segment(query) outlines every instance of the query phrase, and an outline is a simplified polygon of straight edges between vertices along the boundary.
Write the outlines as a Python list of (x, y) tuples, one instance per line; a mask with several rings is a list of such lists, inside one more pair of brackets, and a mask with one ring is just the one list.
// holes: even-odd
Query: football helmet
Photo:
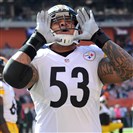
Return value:
[(4, 79), (3, 78), (2, 76), (3, 70), (7, 61), (7, 59), (5, 57), (1, 56), (0, 57), (0, 80)]
[[(69, 28), (66, 27), (63, 29), (62, 30), (59, 24), (59, 28), (59, 29), (54, 31), (51, 29), (52, 32), (54, 36), (59, 37), (57, 38), (61, 38), (61, 41), (60, 42), (56, 42), (59, 44), (63, 46), (68, 46), (72, 44), (73, 43), (79, 44), (79, 41), (78, 40), (74, 41), (73, 42), (73, 37), (79, 34), (79, 25), (77, 21), (76, 16), (77, 13), (71, 8), (65, 5), (58, 5), (51, 7), (48, 11), (48, 13), (51, 17), (51, 24), (55, 22), (57, 23), (60, 24), (58, 23), (60, 19), (61, 20), (64, 20), (64, 22), (69, 21), (71, 22), (71, 27)], [(65, 34), (66, 31), (70, 31), (68, 30), (74, 30), (73, 34), (69, 35), (71, 34)], [(59, 31), (64, 32), (63, 34), (57, 33)], [(74, 27), (72, 26), (73, 24), (74, 22)]]
[(103, 95), (100, 97), (100, 103), (106, 103), (107, 101), (106, 97)]

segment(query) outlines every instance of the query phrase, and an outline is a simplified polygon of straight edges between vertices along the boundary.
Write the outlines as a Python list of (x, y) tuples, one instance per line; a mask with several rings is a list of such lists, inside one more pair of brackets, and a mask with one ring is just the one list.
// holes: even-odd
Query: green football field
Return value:
[[(133, 128), (124, 128), (123, 131), (123, 133), (133, 133)], [(116, 131), (112, 132), (115, 133), (119, 133), (117, 129)]]

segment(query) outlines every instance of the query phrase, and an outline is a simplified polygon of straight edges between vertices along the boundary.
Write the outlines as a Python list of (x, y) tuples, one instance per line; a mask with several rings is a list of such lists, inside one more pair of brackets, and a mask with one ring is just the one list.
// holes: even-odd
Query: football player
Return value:
[(3, 81), (3, 77), (2, 75), (3, 69), (7, 61), (8, 60), (4, 57), (0, 56), (0, 133), (18, 133), (18, 128), (16, 124), (17, 118), (17, 108), (16, 101), (14, 97), (15, 97), (14, 91), (12, 87)]
[[(111, 113), (109, 109), (107, 104), (107, 100), (105, 96), (104, 95), (100, 97), (100, 120), (102, 127), (102, 133), (111, 133), (116, 130), (119, 129), (121, 129), (123, 126), (123, 124), (120, 120), (112, 121), (110, 117), (111, 115)], [(119, 131), (119, 133), (122, 133), (122, 131)]]
[[(3, 72), (5, 81), (14, 87), (19, 89), (28, 87), (35, 106), (36, 116), (36, 125), (35, 130), (36, 133), (49, 132), (92, 132), (90, 133), (101, 132), (101, 126), (99, 118), (99, 112), (100, 104), (99, 99), (103, 85), (107, 83), (112, 83), (125, 81), (133, 76), (133, 58), (129, 54), (110, 39), (99, 27), (95, 21), (92, 11), (86, 11), (84, 8), (78, 9), (76, 13), (72, 8), (65, 5), (56, 5), (45, 12), (43, 10), (37, 14), (37, 25), (34, 32), (28, 40), (24, 43), (23, 47), (10, 58)], [(95, 44), (88, 46), (78, 46), (80, 40), (91, 40)], [(44, 44), (47, 44), (48, 48), (41, 49)], [(105, 58), (104, 53), (107, 57)]]

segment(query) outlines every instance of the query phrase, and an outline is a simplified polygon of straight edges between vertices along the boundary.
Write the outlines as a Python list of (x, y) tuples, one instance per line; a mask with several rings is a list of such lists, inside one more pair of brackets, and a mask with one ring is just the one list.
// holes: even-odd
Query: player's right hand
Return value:
[(56, 41), (60, 41), (60, 39), (54, 36), (51, 31), (50, 28), (51, 18), (49, 14), (48, 16), (48, 12), (44, 12), (43, 10), (40, 12), (38, 12), (36, 20), (37, 25), (36, 28), (37, 32), (38, 32), (43, 35), (47, 42), (48, 43), (55, 42)]

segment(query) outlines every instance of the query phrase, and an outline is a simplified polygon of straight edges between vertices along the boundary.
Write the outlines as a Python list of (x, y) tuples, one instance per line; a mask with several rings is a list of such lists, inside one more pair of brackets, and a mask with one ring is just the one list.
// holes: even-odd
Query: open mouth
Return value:
[(73, 34), (73, 32), (74, 28), (70, 28), (62, 27), (61, 28), (57, 30), (53, 30), (53, 33), (58, 33), (56, 34), (60, 33), (65, 34), (70, 33), (68, 34)]
[(70, 30), (65, 28), (60, 30), (63, 32), (68, 32)]

